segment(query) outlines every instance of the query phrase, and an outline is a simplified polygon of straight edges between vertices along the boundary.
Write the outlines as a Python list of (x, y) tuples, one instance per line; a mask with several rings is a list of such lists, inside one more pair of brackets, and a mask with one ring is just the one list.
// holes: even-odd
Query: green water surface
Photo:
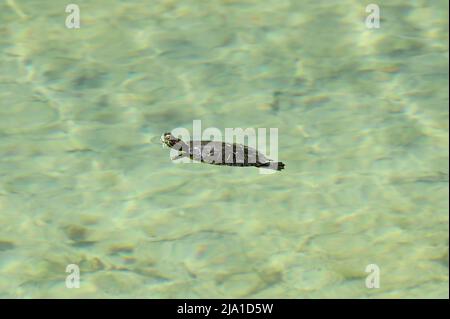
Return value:
[[(9, 0), (0, 2), (0, 298), (449, 298), (449, 241), (448, 1), (377, 1), (381, 15), (380, 29), (366, 28), (365, 1), (285, 0), (120, 0), (74, 1), (80, 8), (81, 28), (66, 29), (65, 3), (53, 0)], [(193, 120), (202, 120), (202, 128), (278, 128), (278, 156), (286, 165), (285, 171), (265, 176), (253, 168), (235, 168), (202, 164), (174, 165), (167, 150), (149, 140), (180, 126), (192, 130)], [(79, 289), (66, 289), (66, 266), (79, 265), (81, 280)], [(376, 264), (380, 271), (379, 289), (366, 288), (366, 266)]]

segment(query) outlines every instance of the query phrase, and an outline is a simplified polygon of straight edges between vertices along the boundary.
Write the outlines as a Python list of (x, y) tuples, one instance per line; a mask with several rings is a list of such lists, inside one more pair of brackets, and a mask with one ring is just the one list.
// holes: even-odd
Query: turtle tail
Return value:
[(268, 162), (264, 163), (260, 163), (256, 166), (274, 170), (281, 171), (283, 168), (284, 170), (285, 164), (282, 162)]

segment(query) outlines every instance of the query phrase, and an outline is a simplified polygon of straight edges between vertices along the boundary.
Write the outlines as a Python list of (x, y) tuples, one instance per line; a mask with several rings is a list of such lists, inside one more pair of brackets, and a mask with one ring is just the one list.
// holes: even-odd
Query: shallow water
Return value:
[[(0, 298), (232, 298), (449, 298), (448, 65), (448, 1), (376, 1), (381, 10), (381, 28), (369, 30), (364, 24), (367, 14), (361, 1), (348, 0), (333, 4), (329, 1), (241, 0), (76, 1), (81, 11), (81, 29), (66, 29), (64, 7), (54, 1), (8, 0), (0, 5)], [(279, 128), (279, 157), (287, 168), (278, 174), (262, 175), (255, 168), (237, 168), (207, 165), (173, 165), (166, 150), (148, 141), (179, 126), (191, 129), (193, 120), (202, 120), (202, 127)], [(70, 264), (79, 265), (81, 280), (79, 289), (66, 289), (66, 267)], [(380, 269), (380, 288), (366, 288), (366, 266), (375, 263)]]

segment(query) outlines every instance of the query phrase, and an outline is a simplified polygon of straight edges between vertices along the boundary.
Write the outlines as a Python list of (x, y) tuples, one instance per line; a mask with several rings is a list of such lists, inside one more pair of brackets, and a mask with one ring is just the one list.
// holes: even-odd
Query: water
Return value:
[[(237, 298), (449, 298), (448, 230), (448, 154), (448, 1), (378, 1), (381, 11), (381, 28), (372, 30), (365, 27), (365, 5), (359, 1), (244, 0), (186, 1), (76, 1), (81, 11), (81, 29), (66, 29), (64, 7), (54, 1), (7, 0), (0, 7), (0, 298)], [(173, 165), (166, 150), (148, 141), (179, 126), (191, 129), (193, 120), (202, 120), (202, 127), (279, 128), (279, 159), (287, 164), (284, 172), (262, 176), (257, 169), (201, 165)], [(80, 268), (80, 289), (66, 289), (66, 268), (71, 263)], [(380, 271), (379, 289), (366, 288), (366, 266), (376, 264)]]

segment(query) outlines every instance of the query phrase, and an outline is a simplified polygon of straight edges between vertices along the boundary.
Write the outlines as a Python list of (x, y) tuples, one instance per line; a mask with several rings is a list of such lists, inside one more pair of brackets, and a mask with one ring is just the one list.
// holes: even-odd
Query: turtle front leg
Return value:
[(170, 159), (173, 161), (180, 159), (184, 157), (186, 157), (186, 152), (180, 152), (180, 153)]

